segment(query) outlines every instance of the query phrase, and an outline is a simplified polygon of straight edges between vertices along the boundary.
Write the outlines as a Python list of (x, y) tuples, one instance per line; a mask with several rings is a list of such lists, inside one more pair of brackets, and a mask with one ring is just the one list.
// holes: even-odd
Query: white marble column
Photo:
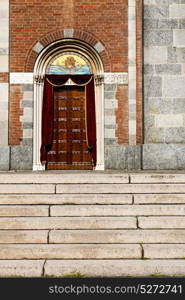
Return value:
[(136, 0), (129, 0), (128, 3), (128, 98), (129, 118), (129, 145), (136, 145)]
[[(8, 78), (9, 66), (9, 0), (0, 0), (0, 68), (1, 78), (5, 78), (4, 77)], [(0, 85), (0, 146), (4, 146), (3, 147), (8, 145), (8, 108), (9, 88), (9, 84), (6, 79), (5, 81), (1, 80)]]

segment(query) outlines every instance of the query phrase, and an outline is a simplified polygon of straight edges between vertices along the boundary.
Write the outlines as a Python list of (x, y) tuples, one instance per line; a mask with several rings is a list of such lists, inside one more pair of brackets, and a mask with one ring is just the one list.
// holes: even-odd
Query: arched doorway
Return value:
[[(104, 112), (103, 101), (104, 97), (103, 76), (103, 66), (98, 53), (89, 45), (81, 41), (73, 39), (65, 39), (51, 44), (44, 49), (37, 58), (34, 71), (35, 76), (34, 91), (34, 134), (33, 157), (33, 170), (58, 169), (87, 169), (104, 170), (104, 125), (103, 116)], [(66, 75), (70, 76), (66, 82), (54, 87), (55, 94), (54, 118), (56, 122), (56, 114), (58, 114), (59, 123), (55, 124), (54, 132), (60, 132), (62, 137), (58, 136), (57, 147), (53, 143), (53, 147), (50, 151), (47, 162), (41, 162), (41, 154), (40, 150), (42, 142), (42, 133), (41, 135), (43, 116), (43, 97), (44, 81), (46, 77), (52, 75), (61, 77)], [(96, 164), (92, 165), (92, 156), (85, 146), (87, 142), (87, 118), (85, 100), (85, 93), (87, 81), (80, 84), (69, 78), (74, 75), (78, 77), (88, 76), (92, 77), (95, 84), (94, 87), (96, 131)], [(72, 126), (70, 121), (68, 121), (74, 119), (78, 119), (81, 127), (75, 123)], [(59, 99), (69, 98), (74, 99), (71, 101), (60, 101)], [(75, 98), (82, 98), (78, 102), (78, 104), (74, 104)], [(67, 143), (61, 147), (61, 143), (65, 142), (66, 139)], [(56, 143), (56, 134), (54, 138), (54, 143)]]

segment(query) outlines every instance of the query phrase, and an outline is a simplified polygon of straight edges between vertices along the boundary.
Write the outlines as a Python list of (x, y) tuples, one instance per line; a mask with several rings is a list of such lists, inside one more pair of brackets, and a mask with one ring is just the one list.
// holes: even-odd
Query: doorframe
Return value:
[(57, 41), (51, 44), (44, 48), (37, 58), (34, 69), (34, 112), (33, 135), (33, 171), (45, 170), (45, 164), (41, 164), (40, 159), (41, 135), (42, 109), (44, 78), (48, 64), (52, 59), (60, 53), (69, 52), (75, 52), (85, 57), (89, 62), (91, 66), (94, 76), (95, 80), (95, 99), (96, 121), (97, 154), (97, 162), (95, 170), (104, 170), (104, 103), (104, 75), (103, 64), (99, 55), (96, 50), (86, 43), (79, 40), (73, 39), (62, 39), (64, 40)]

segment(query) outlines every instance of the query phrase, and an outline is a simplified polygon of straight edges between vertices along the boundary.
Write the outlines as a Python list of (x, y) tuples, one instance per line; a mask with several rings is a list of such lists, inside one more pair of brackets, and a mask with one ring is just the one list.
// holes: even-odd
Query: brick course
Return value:
[(10, 88), (10, 95), (9, 114), (9, 144), (12, 145), (20, 145), (23, 134), (22, 124), (21, 124), (20, 120), (20, 116), (23, 115), (23, 110), (20, 106), (20, 102), (22, 101), (23, 97), (23, 92), (21, 88), (21, 85), (15, 84), (17, 85), (11, 85)]
[(9, 73), (7, 72), (0, 72), (0, 83), (5, 83), (9, 82)]

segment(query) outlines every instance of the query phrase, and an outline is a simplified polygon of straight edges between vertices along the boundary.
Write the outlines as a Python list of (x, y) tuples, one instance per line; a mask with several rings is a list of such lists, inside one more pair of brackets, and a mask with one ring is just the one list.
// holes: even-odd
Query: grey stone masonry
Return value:
[(9, 170), (9, 164), (10, 150), (9, 146), (0, 146), (0, 170)]
[(22, 145), (30, 145), (30, 147), (33, 143), (33, 85), (31, 84), (23, 84), (22, 87), (23, 95), (23, 99), (21, 103), (21, 108), (23, 108), (23, 116), (21, 116), (21, 119), (23, 131), (23, 136)]
[(11, 154), (10, 169), (13, 170), (31, 170), (32, 168), (32, 164), (33, 160), (32, 155), (32, 146), (26, 145), (22, 146), (12, 146), (11, 149)]
[(181, 169), (185, 167), (183, 155), (184, 154), (185, 134), (185, 20), (185, 0), (144, 0), (144, 92), (144, 143), (150, 145), (144, 145), (143, 150), (143, 166), (147, 169)]

